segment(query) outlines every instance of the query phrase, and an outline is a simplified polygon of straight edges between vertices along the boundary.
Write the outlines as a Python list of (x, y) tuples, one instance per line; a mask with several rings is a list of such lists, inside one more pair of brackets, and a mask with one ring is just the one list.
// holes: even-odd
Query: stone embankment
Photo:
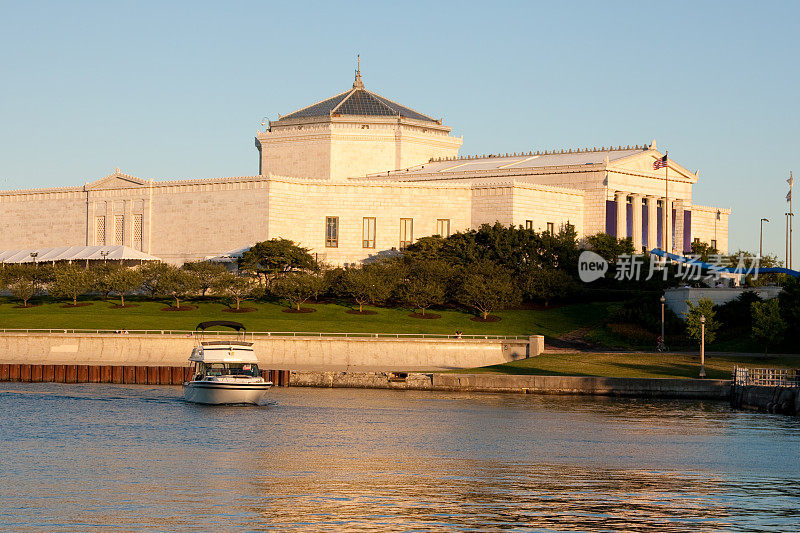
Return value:
[(361, 388), (412, 390), (519, 393), (526, 394), (568, 394), (639, 397), (727, 400), (730, 393), (730, 380), (661, 379), (655, 378), (623, 378), (580, 376), (545, 376), (490, 374), (413, 373), (399, 372), (322, 372), (292, 371), (290, 377), (291, 386)]
[[(540, 354), (544, 348), (544, 336), (505, 338), (471, 336), (467, 338), (399, 335), (345, 334), (248, 334), (246, 340), (252, 340), (261, 368), (290, 368), (298, 370), (351, 370), (400, 369), (412, 371), (444, 370), (478, 367), (508, 362)], [(80, 332), (66, 330), (48, 332), (0, 331), (0, 363), (14, 364), (108, 365), (149, 366), (185, 366), (197, 339), (191, 332), (152, 332), (148, 333)]]
[(732, 407), (742, 409), (754, 410), (772, 413), (777, 413), (793, 415), (800, 415), (800, 388), (793, 387), (747, 385), (742, 386), (737, 385), (732, 388), (730, 399)]

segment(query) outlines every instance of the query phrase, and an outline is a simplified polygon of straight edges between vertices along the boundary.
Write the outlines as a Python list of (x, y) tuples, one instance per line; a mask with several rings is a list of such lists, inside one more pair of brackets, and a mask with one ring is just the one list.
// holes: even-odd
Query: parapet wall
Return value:
[[(333, 371), (356, 370), (437, 370), (476, 367), (502, 363), (540, 354), (542, 347), (541, 337), (533, 337), (529, 340), (475, 339), (372, 338), (364, 337), (300, 337), (256, 336), (252, 339), (261, 368), (286, 368), (294, 370), (322, 370)], [(0, 364), (49, 364), (160, 366), (185, 366), (196, 340), (191, 335), (125, 334), (99, 333), (1, 333), (0, 338)]]

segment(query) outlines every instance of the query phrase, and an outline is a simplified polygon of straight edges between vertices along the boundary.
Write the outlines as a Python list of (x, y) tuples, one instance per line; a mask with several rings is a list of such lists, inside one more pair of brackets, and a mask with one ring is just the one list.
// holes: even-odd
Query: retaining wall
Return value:
[(800, 388), (794, 387), (778, 387), (747, 385), (736, 385), (731, 388), (731, 407), (761, 411), (772, 413), (780, 413), (792, 415), (800, 415)]
[[(507, 362), (539, 354), (543, 348), (543, 336), (534, 336), (529, 340), (464, 339), (447, 338), (441, 339), (406, 338), (254, 336), (253, 340), (256, 355), (262, 368), (290, 368), (298, 370), (435, 370), (477, 367)], [(1, 333), (0, 338), (0, 363), (156, 366), (185, 366), (195, 342), (191, 335), (126, 334), (92, 333)]]
[(292, 371), (290, 379), (291, 386), (361, 388), (377, 388), (418, 390), (530, 393), (541, 394), (572, 394), (644, 397), (728, 400), (730, 393), (730, 380), (663, 379), (557, 376), (530, 376), (495, 374), (460, 374), (381, 372), (360, 373), (356, 372), (314, 372)]
[[(0, 364), (0, 381), (30, 382), (81, 383), (104, 383), (158, 385), (179, 385), (191, 378), (191, 371), (190, 367), (171, 366), (90, 365), (63, 364)], [(271, 382), (276, 386), (289, 386), (290, 373), (285, 370), (262, 370), (261, 374), (264, 379)]]

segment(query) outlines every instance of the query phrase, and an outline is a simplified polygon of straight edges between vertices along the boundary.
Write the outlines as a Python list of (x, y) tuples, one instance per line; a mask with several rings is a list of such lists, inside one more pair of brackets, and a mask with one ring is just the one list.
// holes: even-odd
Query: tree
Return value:
[(752, 317), (752, 335), (755, 340), (763, 342), (766, 354), (771, 343), (776, 344), (780, 344), (783, 340), (787, 327), (786, 323), (781, 316), (778, 298), (774, 298), (763, 302), (755, 302), (751, 303)]
[(116, 272), (125, 267), (115, 262), (104, 262), (93, 268), (94, 273), (93, 278), (93, 288), (103, 296), (103, 299), (107, 299), (112, 291), (113, 292), (112, 280)]
[(142, 289), (152, 297), (162, 296), (164, 291), (161, 288), (162, 281), (168, 276), (171, 270), (169, 264), (153, 261), (144, 264), (139, 268), (143, 278), (142, 285)]
[(707, 243), (699, 241), (693, 241), (691, 244), (691, 254), (698, 256), (702, 262), (709, 262), (709, 257), (719, 254), (719, 251), (714, 247)]
[(48, 292), (53, 296), (58, 298), (64, 297), (72, 299), (73, 306), (77, 306), (77, 297), (89, 291), (93, 284), (93, 277), (91, 272), (86, 269), (75, 264), (69, 264), (60, 265), (55, 269), (54, 278), (48, 287)]
[(23, 301), (23, 307), (28, 307), (29, 300), (38, 293), (38, 284), (32, 269), (22, 265), (15, 268), (10, 267), (6, 267), (5, 280), (5, 286), (12, 296)]
[(218, 277), (213, 288), (215, 293), (221, 296), (225, 300), (229, 302), (235, 303), (235, 309), (240, 311), (240, 305), (242, 301), (253, 299), (258, 295), (258, 285), (252, 277), (233, 274), (227, 272)]
[(363, 312), (363, 306), (367, 304), (378, 304), (387, 300), (393, 292), (396, 282), (389, 274), (389, 269), (381, 263), (375, 263), (356, 268), (349, 268), (344, 271), (342, 284), (346, 292), (359, 306), (359, 312)]
[(709, 299), (700, 299), (696, 304), (687, 299), (688, 311), (683, 312), (686, 317), (686, 327), (689, 337), (699, 342), (701, 341), (701, 334), (702, 330), (701, 317), (705, 315), (705, 342), (709, 344), (714, 342), (719, 325), (715, 318), (714, 303)]
[(225, 276), (228, 272), (227, 268), (223, 264), (207, 261), (186, 262), (182, 267), (185, 271), (193, 273), (196, 277), (198, 281), (201, 296), (206, 296), (210, 289), (217, 285), (220, 279)]
[(520, 300), (520, 295), (514, 284), (508, 271), (504, 268), (487, 261), (482, 261), (465, 269), (457, 298), (460, 303), (478, 312), (484, 320), (488, 318), (489, 312), (512, 305)]
[(199, 283), (197, 278), (191, 273), (172, 265), (165, 265), (166, 267), (158, 280), (157, 290), (159, 295), (171, 298), (175, 300), (175, 308), (180, 310), (180, 301), (195, 296), (199, 293)]
[(523, 274), (522, 279), (522, 287), (526, 296), (532, 300), (539, 300), (544, 302), (546, 308), (552, 300), (564, 298), (570, 293), (574, 286), (574, 281), (569, 275), (560, 270), (533, 267), (529, 267)]
[(238, 263), (240, 269), (252, 272), (264, 277), (268, 284), (279, 276), (292, 271), (313, 270), (316, 262), (313, 256), (309, 253), (309, 249), (296, 245), (292, 240), (277, 238), (266, 241), (258, 242), (248, 250), (244, 252)]
[(301, 310), (301, 305), (313, 296), (315, 289), (315, 275), (307, 272), (296, 272), (284, 276), (274, 281), (271, 289), (274, 294), (289, 301), (292, 307), (299, 311)]
[(588, 236), (585, 240), (588, 248), (610, 262), (615, 262), (620, 255), (630, 255), (634, 253), (634, 249), (631, 237), (620, 239), (605, 233), (599, 233), (594, 235)]
[(779, 296), (779, 306), (781, 315), (787, 324), (794, 324), (795, 326), (787, 329), (786, 333), (787, 341), (795, 345), (800, 342), (800, 330), (797, 326), (800, 322), (800, 278), (788, 277), (788, 279), (784, 282), (782, 291)]
[(124, 298), (125, 294), (131, 293), (140, 288), (143, 283), (143, 277), (141, 271), (131, 268), (123, 268), (117, 270), (111, 274), (109, 282), (111, 289), (119, 295), (121, 300), (121, 307), (125, 307), (125, 302)]
[(442, 305), (445, 301), (447, 283), (450, 276), (451, 268), (445, 262), (434, 260), (418, 260), (410, 265), (407, 276), (400, 284), (400, 295), (403, 302), (410, 306), (415, 310), (419, 309), (424, 317), (426, 309), (434, 305)]

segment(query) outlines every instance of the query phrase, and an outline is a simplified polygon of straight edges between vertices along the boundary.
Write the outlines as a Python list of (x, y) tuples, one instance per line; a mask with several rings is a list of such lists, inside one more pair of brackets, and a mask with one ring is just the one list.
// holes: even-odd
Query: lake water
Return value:
[(257, 407), (207, 407), (184, 403), (180, 387), (0, 383), (0, 531), (249, 531), (270, 530), (333, 531), (453, 531), (535, 530), (552, 531), (800, 531), (800, 418), (733, 411), (724, 403), (549, 396), (284, 388), (270, 390), (270, 404)]

